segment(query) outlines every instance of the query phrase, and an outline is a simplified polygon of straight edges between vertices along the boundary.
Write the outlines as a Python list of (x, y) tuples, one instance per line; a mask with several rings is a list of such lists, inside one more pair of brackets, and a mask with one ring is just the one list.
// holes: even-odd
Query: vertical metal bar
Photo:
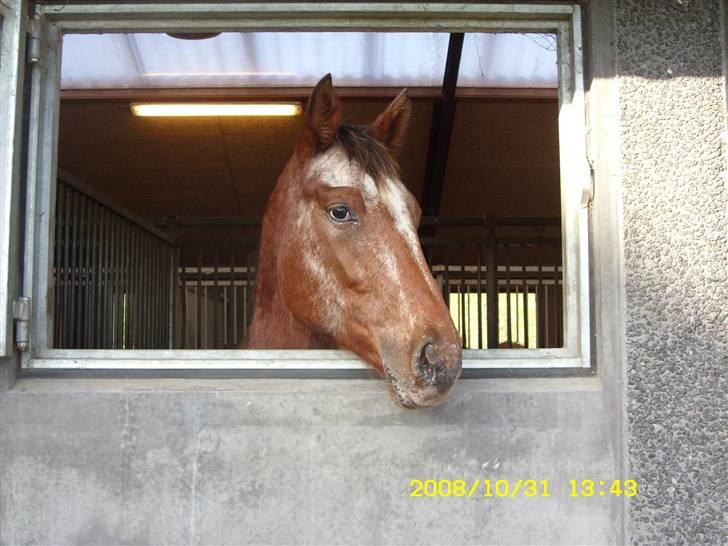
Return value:
[(135, 324), (135, 314), (136, 296), (134, 283), (135, 269), (135, 231), (132, 229), (125, 230), (123, 245), (125, 257), (123, 261), (124, 273), (124, 284), (123, 288), (125, 297), (123, 335), (124, 339), (123, 344), (126, 349), (135, 349), (135, 334), (134, 330)]
[(150, 308), (148, 298), (148, 281), (149, 257), (147, 249), (147, 238), (145, 233), (141, 230), (137, 230), (139, 234), (139, 311), (138, 315), (140, 348), (144, 349), (148, 349), (149, 333), (149, 312)]
[(109, 209), (107, 221), (105, 268), (106, 298), (105, 304), (106, 308), (105, 314), (107, 318), (106, 325), (106, 348), (112, 349), (115, 348), (114, 333), (115, 312), (114, 299), (114, 269), (113, 260), (115, 220), (115, 212)]
[(127, 298), (126, 327), (129, 333), (129, 349), (139, 349), (138, 328), (139, 301), (138, 284), (139, 259), (138, 252), (138, 235), (136, 230), (130, 230), (129, 237), (129, 290)]
[(153, 244), (152, 237), (146, 233), (144, 235), (146, 262), (146, 277), (144, 282), (146, 294), (146, 329), (147, 333), (146, 338), (146, 348), (154, 348), (154, 331), (155, 325), (154, 321), (155, 315), (155, 295), (154, 291), (155, 287), (154, 280), (154, 259)]
[(167, 290), (166, 281), (167, 277), (163, 273), (164, 265), (166, 256), (165, 245), (160, 241), (156, 239), (155, 244), (156, 250), (154, 255), (156, 262), (155, 273), (157, 289), (156, 294), (156, 318), (155, 331), (156, 337), (154, 347), (156, 349), (161, 349), (166, 348), (165, 339), (165, 306)]
[[(514, 278), (515, 298), (515, 331), (514, 342), (517, 344), (522, 342), (521, 333), (522, 329), (521, 324), (521, 312), (519, 307), (520, 295), (520, 285), (516, 283)], [(513, 346), (511, 344), (511, 349)]]
[(112, 299), (111, 274), (111, 241), (112, 233), (111, 231), (113, 212), (105, 207), (104, 230), (103, 269), (104, 295), (102, 315), (103, 319), (103, 348), (107, 349), (112, 348), (112, 340), (111, 331), (113, 319), (112, 314)]
[(152, 259), (150, 245), (150, 236), (142, 231), (142, 239), (141, 237), (143, 262), (142, 267), (142, 312), (141, 317), (143, 326), (142, 330), (143, 348), (151, 348), (151, 322), (153, 310), (153, 301), (151, 296), (152, 280)]
[(477, 319), (478, 343), (477, 348), (482, 350), (483, 346), (482, 310), (482, 275), (481, 266), (482, 268), (481, 260), (482, 246), (480, 243), (476, 243), (476, 287), (477, 309)]
[(144, 332), (143, 322), (144, 308), (144, 292), (143, 285), (144, 281), (143, 272), (144, 261), (143, 246), (143, 233), (139, 230), (135, 229), (135, 255), (136, 265), (134, 269), (135, 283), (135, 310), (134, 314), (135, 328), (136, 348), (142, 349), (145, 348), (143, 336)]
[(208, 292), (209, 286), (206, 279), (202, 286), (202, 323), (203, 327), (202, 332), (203, 346), (205, 349), (209, 349), (209, 325), (210, 323), (208, 318), (210, 309)]
[(79, 247), (78, 288), (78, 321), (79, 323), (77, 348), (81, 349), (85, 348), (86, 341), (87, 315), (86, 278), (87, 242), (87, 217), (89, 205), (88, 199), (82, 193), (80, 201), (78, 242)]
[(119, 244), (123, 232), (127, 225), (125, 220), (114, 214), (114, 225), (113, 236), (111, 242), (111, 274), (113, 295), (114, 315), (113, 328), (111, 337), (114, 344), (114, 349), (122, 349), (121, 335), (124, 310), (124, 295), (121, 289), (121, 248)]
[(74, 216), (74, 226), (73, 249), (75, 254), (74, 265), (74, 295), (73, 299), (74, 311), (73, 315), (74, 325), (74, 334), (72, 343), (74, 348), (82, 348), (83, 320), (83, 291), (82, 287), (83, 277), (83, 226), (84, 204), (85, 199), (82, 193), (78, 193), (77, 198), (76, 208)]
[(98, 320), (98, 316), (96, 312), (97, 307), (98, 289), (98, 244), (99, 236), (98, 227), (99, 205), (95, 202), (92, 208), (93, 211), (91, 221), (91, 253), (90, 266), (91, 270), (90, 275), (90, 293), (89, 291), (90, 303), (89, 308), (90, 336), (88, 348), (95, 349), (98, 345), (98, 331), (97, 326)]
[(198, 245), (197, 275), (196, 304), (196, 312), (197, 316), (196, 327), (196, 334), (197, 340), (196, 349), (203, 349), (202, 342), (202, 270), (202, 247)]
[(489, 349), (498, 348), (498, 286), (497, 253), (496, 218), (492, 215), (488, 215), (486, 219), (487, 245), (487, 267), (486, 272), (487, 294), (487, 345)]
[(121, 228), (121, 221), (115, 212), (112, 216), (110, 245), (109, 249), (110, 257), (110, 269), (109, 273), (111, 298), (111, 344), (114, 349), (118, 349), (122, 346), (119, 337), (122, 309), (122, 303), (120, 299), (118, 273), (119, 275), (118, 258), (118, 241)]
[(170, 276), (169, 271), (171, 265), (171, 248), (165, 243), (160, 242), (159, 265), (160, 287), (159, 331), (159, 342), (158, 349), (169, 348), (169, 335), (168, 337), (169, 325), (168, 321), (169, 315)]
[(547, 316), (545, 310), (545, 288), (543, 280), (543, 245), (539, 243), (537, 246), (538, 252), (538, 274), (537, 307), (537, 316), (538, 338), (537, 343), (539, 348), (543, 348), (547, 347), (547, 343), (545, 331)]
[(69, 348), (77, 348), (77, 337), (79, 328), (77, 310), (77, 306), (78, 290), (77, 286), (78, 278), (78, 255), (79, 231), (79, 212), (81, 195), (74, 190), (72, 223), (71, 252), (71, 281), (70, 285), (71, 289), (70, 314), (71, 320), (71, 335), (69, 339)]
[(145, 250), (145, 239), (144, 234), (141, 230), (135, 229), (137, 233), (137, 247), (138, 261), (136, 273), (137, 281), (137, 306), (135, 315), (135, 319), (137, 324), (138, 342), (138, 348), (143, 349), (147, 348), (147, 335), (148, 329), (146, 326), (147, 313), (146, 290), (146, 272), (145, 268), (147, 258)]
[(554, 346), (559, 348), (562, 344), (559, 339), (562, 326), (562, 318), (560, 308), (560, 283), (558, 266), (560, 253), (557, 246), (553, 244), (552, 249), (553, 271), (554, 287), (553, 291), (554, 325)]
[(241, 304), (243, 315), (242, 313), (243, 325), (243, 336), (242, 338), (244, 343), (247, 343), (247, 320), (248, 298), (245, 283), (245, 281), (241, 281), (241, 289), (240, 293), (242, 298), (242, 302)]
[(115, 215), (112, 242), (112, 266), (114, 318), (113, 325), (113, 345), (115, 349), (121, 349), (123, 345), (121, 338), (124, 309), (123, 291), (121, 289), (121, 270), (120, 272), (121, 252), (120, 241), (127, 222)]
[(212, 308), (213, 316), (213, 349), (220, 349), (218, 316), (219, 312), (219, 285), (218, 280), (219, 258), (219, 248), (216, 244), (212, 246), (213, 258), (213, 284), (214, 288), (212, 292), (213, 296), (212, 300), (213, 302)]
[(444, 295), (446, 304), (449, 310), (450, 306), (450, 293), (449, 270), (449, 245), (446, 243), (442, 245), (443, 250), (444, 266)]
[(85, 266), (86, 272), (85, 276), (86, 288), (86, 306), (85, 304), (86, 324), (84, 346), (87, 349), (92, 347), (93, 327), (93, 243), (94, 237), (93, 220), (96, 207), (96, 202), (89, 199), (88, 203), (86, 227), (87, 232), (86, 239), (86, 262)]
[(54, 313), (55, 332), (54, 343), (54, 348), (63, 348), (63, 342), (62, 338), (65, 328), (63, 312), (65, 299), (65, 257), (67, 248), (65, 235), (67, 228), (67, 187), (62, 183), (58, 187), (56, 228), (57, 234), (55, 239), (56, 243), (56, 257), (54, 262), (56, 274), (56, 289), (54, 299), (55, 306)]
[[(185, 260), (183, 268), (181, 266), (180, 278), (182, 289), (181, 288), (182, 299), (181, 303), (182, 307), (181, 341), (180, 344), (181, 348), (186, 349), (187, 347), (187, 325), (188, 321), (187, 316), (187, 311), (188, 303), (187, 305), (188, 292), (187, 285), (186, 266), (187, 262)], [(181, 254), (182, 249), (180, 249)]]
[(136, 298), (136, 304), (134, 317), (136, 325), (136, 338), (137, 348), (141, 349), (145, 348), (144, 339), (144, 326), (143, 322), (144, 312), (144, 262), (143, 233), (139, 230), (135, 229), (136, 235), (136, 248), (135, 252), (137, 263), (135, 270)]
[(94, 254), (93, 258), (94, 278), (94, 288), (92, 304), (93, 310), (93, 327), (94, 331), (92, 348), (102, 348), (101, 311), (101, 303), (103, 295), (102, 274), (102, 255), (101, 248), (103, 237), (102, 227), (103, 211), (103, 207), (97, 204), (95, 213), (94, 226)]
[(528, 300), (529, 292), (527, 278), (527, 269), (526, 246), (524, 243), (521, 247), (521, 257), (522, 277), (523, 295), (524, 339), (524, 347), (529, 349), (529, 319)]
[(107, 325), (108, 329), (108, 348), (116, 349), (116, 339), (115, 335), (116, 321), (116, 312), (117, 308), (115, 300), (116, 296), (116, 282), (114, 277), (116, 270), (114, 262), (115, 241), (116, 233), (116, 215), (114, 211), (110, 211), (109, 218), (108, 244), (107, 247), (107, 268), (106, 279), (107, 283), (108, 321)]
[(513, 343), (512, 332), (512, 321), (511, 298), (511, 285), (510, 270), (511, 266), (510, 259), (510, 253), (511, 249), (510, 245), (505, 245), (506, 255), (506, 308), (507, 322), (506, 326), (507, 336), (507, 345), (510, 349)]
[(465, 271), (466, 253), (465, 244), (461, 242), (461, 276), (459, 290), (460, 305), (461, 309), (462, 331), (462, 342), (464, 348), (470, 348), (470, 342), (468, 328), (468, 322), (469, 307), (466, 311), (466, 303), (469, 301), (466, 294), (467, 288), (465, 281)]
[(157, 270), (159, 253), (156, 248), (156, 240), (148, 233), (145, 237), (147, 241), (148, 263), (148, 279), (147, 283), (148, 288), (149, 312), (148, 324), (149, 328), (148, 341), (148, 348), (159, 348), (157, 344), (159, 324), (158, 318), (159, 300), (159, 296), (162, 288), (158, 286), (158, 272)]
[(84, 348), (88, 349), (92, 347), (93, 317), (93, 293), (92, 284), (93, 275), (92, 271), (93, 267), (93, 239), (94, 235), (93, 222), (93, 218), (96, 207), (96, 203), (90, 199), (87, 200), (86, 231), (85, 244), (86, 244), (85, 277), (85, 325), (85, 331)]
[(124, 305), (123, 313), (122, 336), (122, 347), (126, 349), (132, 348), (132, 337), (130, 320), (133, 301), (131, 290), (131, 278), (132, 244), (133, 230), (129, 228), (124, 231), (121, 242), (122, 252), (122, 289)]
[(106, 229), (107, 209), (102, 206), (99, 211), (98, 226), (99, 237), (97, 262), (98, 290), (96, 301), (96, 311), (98, 319), (97, 324), (97, 348), (106, 349), (105, 340), (105, 327), (106, 323), (105, 300), (106, 295), (105, 272), (105, 263), (107, 243), (106, 238)]
[(230, 280), (229, 305), (230, 305), (229, 318), (230, 322), (229, 327), (229, 331), (228, 348), (237, 348), (238, 343), (237, 328), (237, 288), (235, 282), (235, 254), (234, 245), (231, 243), (229, 253)]
[(147, 295), (146, 300), (147, 309), (145, 314), (147, 326), (147, 349), (155, 349), (154, 345), (156, 322), (156, 304), (159, 293), (156, 289), (155, 264), (156, 253), (154, 251), (154, 240), (150, 234), (144, 233), (144, 244), (147, 264), (146, 273), (146, 277), (144, 284)]
[(170, 260), (168, 276), (168, 313), (167, 348), (172, 349), (176, 347), (176, 341), (175, 339), (177, 318), (176, 316), (177, 296), (179, 268), (179, 247), (168, 247), (169, 257)]
[(159, 270), (161, 291), (160, 300), (160, 341), (159, 348), (169, 348), (169, 333), (170, 325), (169, 321), (170, 317), (169, 309), (170, 301), (170, 291), (171, 281), (170, 276), (172, 249), (168, 244), (160, 244), (161, 249)]
[(251, 262), (252, 251), (249, 244), (245, 246), (246, 274), (246, 279), (244, 289), (245, 294), (244, 323), (244, 335), (247, 340), (247, 336), (251, 318), (250, 316), (251, 300), (253, 299), (254, 291)]
[(67, 296), (67, 306), (65, 311), (67, 316), (66, 325), (65, 348), (74, 348), (74, 342), (76, 325), (75, 306), (75, 279), (76, 275), (75, 266), (75, 253), (77, 233), (77, 223), (76, 219), (79, 195), (76, 190), (69, 191), (69, 206), (67, 219), (68, 223), (68, 262), (66, 270)]
[(155, 240), (154, 244), (155, 250), (154, 256), (156, 261), (155, 268), (155, 273), (157, 289), (156, 292), (155, 335), (155, 340), (154, 349), (160, 349), (167, 348), (164, 342), (165, 322), (165, 305), (167, 289), (165, 279), (167, 277), (162, 274), (166, 256), (165, 247), (159, 240)]

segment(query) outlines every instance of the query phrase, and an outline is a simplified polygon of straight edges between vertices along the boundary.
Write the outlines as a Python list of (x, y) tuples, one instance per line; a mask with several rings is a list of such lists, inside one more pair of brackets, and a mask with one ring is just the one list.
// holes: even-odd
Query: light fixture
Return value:
[(302, 111), (301, 103), (224, 103), (132, 103), (130, 107), (133, 114), (137, 116), (148, 117), (207, 117), (230, 116), (293, 116), (300, 115)]
[(171, 37), (182, 40), (204, 40), (216, 37), (221, 33), (217, 32), (201, 33), (203, 32), (195, 33), (178, 33), (170, 32), (165, 34)]

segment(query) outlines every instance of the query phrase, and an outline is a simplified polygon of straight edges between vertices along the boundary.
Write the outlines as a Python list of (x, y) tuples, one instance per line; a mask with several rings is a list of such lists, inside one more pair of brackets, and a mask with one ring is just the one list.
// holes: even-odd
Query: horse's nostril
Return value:
[(437, 362), (434, 345), (428, 342), (421, 349), (417, 364), (417, 375), (421, 383), (429, 385), (435, 382), (438, 374), (441, 370), (442, 364)]

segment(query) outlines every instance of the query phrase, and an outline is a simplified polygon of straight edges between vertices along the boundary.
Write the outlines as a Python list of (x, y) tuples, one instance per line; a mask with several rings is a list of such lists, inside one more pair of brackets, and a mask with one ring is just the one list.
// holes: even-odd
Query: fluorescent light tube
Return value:
[(300, 103), (132, 103), (130, 107), (133, 114), (137, 116), (148, 117), (198, 117), (237, 116), (295, 116), (301, 114), (302, 108)]

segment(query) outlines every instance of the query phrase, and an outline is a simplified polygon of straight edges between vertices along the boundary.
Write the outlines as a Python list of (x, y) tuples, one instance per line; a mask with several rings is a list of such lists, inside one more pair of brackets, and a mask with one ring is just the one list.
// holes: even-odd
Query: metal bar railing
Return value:
[(57, 183), (55, 247), (53, 253), (54, 318), (53, 347), (81, 349), (145, 349), (174, 347), (173, 328), (168, 327), (169, 317), (160, 311), (168, 307), (175, 294), (173, 289), (163, 290), (165, 284), (176, 278), (177, 271), (173, 257), (176, 252), (174, 242), (163, 233), (126, 212), (107, 198), (99, 199), (81, 183), (76, 180), (59, 179)]
[[(561, 288), (561, 265), (549, 260), (552, 240), (542, 239), (550, 244), (541, 244), (537, 237), (526, 243), (510, 244), (508, 238), (496, 238), (495, 248), (491, 246), (492, 237), (468, 239), (466, 243), (457, 238), (422, 238), (422, 245), (426, 259), (441, 288), (443, 295), (466, 348), (537, 348), (558, 346), (562, 339), (555, 333), (561, 321), (559, 304)], [(182, 310), (179, 320), (183, 323), (175, 345), (180, 348), (234, 348), (243, 345), (252, 314), (254, 298), (257, 248), (249, 239), (213, 244), (208, 240), (189, 239), (180, 241), (181, 259), (179, 273)], [(184, 332), (193, 332), (197, 337), (190, 339)], [(193, 313), (184, 312), (187, 304)]]
[[(80, 183), (59, 181), (54, 259), (54, 348), (189, 348), (193, 349), (234, 348), (243, 346), (253, 313), (258, 241), (257, 237), (229, 237), (230, 226), (255, 226), (251, 219), (164, 219), (162, 230), (117, 207), (108, 198), (98, 199)], [(504, 218), (490, 216), (472, 219), (425, 219), (425, 223), (439, 227), (480, 226), (482, 236), (452, 236), (422, 237), (421, 242), (427, 262), (437, 280), (466, 348), (525, 347), (529, 348), (558, 347), (563, 343), (563, 311), (561, 249), (558, 218)], [(221, 237), (179, 237), (182, 230), (191, 226), (223, 228)]]

